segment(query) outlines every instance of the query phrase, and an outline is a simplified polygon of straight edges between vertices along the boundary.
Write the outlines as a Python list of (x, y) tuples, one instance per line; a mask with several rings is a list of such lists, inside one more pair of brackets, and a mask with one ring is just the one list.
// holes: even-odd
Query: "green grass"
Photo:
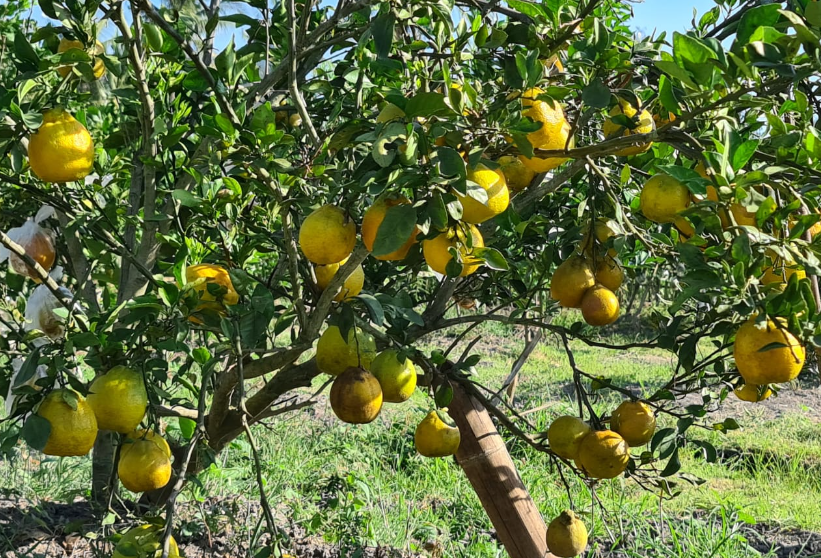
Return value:
[[(413, 448), (413, 428), (430, 408), (431, 400), (420, 392), (404, 405), (388, 405), (374, 424), (350, 427), (337, 421), (326, 404), (282, 418), (267, 428), (255, 427), (268, 497), (279, 513), (330, 543), (347, 549), (378, 544), (407, 550), (440, 547), (443, 556), (488, 558), (505, 555), (491, 536), (491, 526), (460, 468), (450, 459), (424, 459)], [(622, 557), (698, 557), (737, 558), (765, 556), (750, 548), (740, 526), (752, 521), (821, 531), (821, 433), (808, 410), (797, 408), (778, 419), (762, 420), (753, 406), (737, 418), (744, 428), (725, 434), (694, 429), (693, 434), (714, 444), (720, 450), (720, 462), (709, 464), (683, 449), (682, 469), (705, 480), (701, 486), (681, 485), (682, 494), (660, 506), (659, 498), (624, 478), (600, 483), (595, 494), (604, 507), (595, 504), (588, 484), (567, 473), (574, 507), (592, 530), (592, 551), (617, 549)], [(569, 389), (572, 374), (562, 345), (549, 338), (537, 348), (523, 369), (516, 396), (520, 410), (542, 408), (527, 417), (541, 430), (556, 416), (576, 411)], [(674, 361), (667, 352), (652, 350), (610, 352), (573, 343), (577, 366), (589, 373), (603, 376), (633, 390), (652, 390), (670, 378)], [(45, 497), (67, 501), (88, 491), (89, 460), (77, 458), (25, 465), (1, 465), (13, 473), (0, 483), (0, 489), (16, 489), (32, 499)], [(256, 498), (258, 493), (251, 466), (249, 445), (240, 437), (183, 494), (189, 500), (238, 495)], [(551, 518), (572, 504), (547, 456), (532, 451), (513, 438), (506, 437), (520, 473), (545, 518)], [(476, 329), (485, 356), (476, 369), (478, 381), (497, 389), (524, 344), (519, 332), (499, 324), (488, 324)], [(598, 412), (606, 413), (616, 407), (622, 396), (607, 390), (593, 401)], [(451, 336), (428, 348), (448, 346)], [(187, 530), (198, 531), (195, 521)]]

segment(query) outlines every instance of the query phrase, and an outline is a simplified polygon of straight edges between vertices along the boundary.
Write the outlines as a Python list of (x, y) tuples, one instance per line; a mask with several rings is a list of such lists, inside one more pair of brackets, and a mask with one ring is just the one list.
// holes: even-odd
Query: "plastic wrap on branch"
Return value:
[[(44, 205), (38, 211), (34, 218), (29, 218), (22, 226), (10, 229), (6, 234), (13, 241), (23, 247), (27, 255), (38, 263), (47, 271), (51, 269), (54, 263), (56, 255), (53, 239), (53, 231), (40, 225), (40, 223), (53, 216), (55, 212), (51, 206)], [(17, 274), (24, 275), (40, 283), (39, 276), (17, 255), (12, 253), (4, 246), (0, 246), (0, 263), (8, 259), (11, 267)]]
[(13, 371), (9, 386), (8, 392), (5, 398), (5, 408), (7, 416), (12, 416), (19, 405), (24, 402), (31, 395), (26, 393), (19, 393), (20, 388), (31, 388), (38, 391), (42, 388), (36, 385), (37, 381), (47, 376), (47, 367), (44, 365), (37, 366), (35, 372), (27, 379), (18, 383), (20, 379), (20, 373), (23, 367), (24, 360), (20, 358), (16, 358), (11, 362)]
[[(64, 308), (64, 306), (46, 285), (39, 285), (30, 295), (27, 301), (25, 316), (26, 321), (25, 326), (26, 331), (40, 331), (47, 337), (40, 337), (31, 341), (36, 346), (42, 346), (50, 340), (57, 340), (65, 334), (65, 324), (62, 318), (53, 311), (58, 308)], [(48, 275), (58, 283), (62, 277), (63, 269), (58, 266)], [(68, 288), (60, 286), (59, 290), (66, 298), (70, 299), (74, 296)]]

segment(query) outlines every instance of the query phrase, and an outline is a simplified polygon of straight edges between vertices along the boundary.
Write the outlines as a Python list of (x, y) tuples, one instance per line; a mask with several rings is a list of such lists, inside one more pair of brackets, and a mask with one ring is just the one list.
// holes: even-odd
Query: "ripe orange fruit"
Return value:
[(642, 189), (640, 199), (640, 207), (642, 212), (648, 219), (657, 223), (669, 223), (674, 221), (678, 213), (688, 207), (691, 201), (689, 189), (683, 184), (671, 176), (664, 174), (656, 174), (647, 181)]
[(30, 137), (28, 151), (29, 163), (34, 174), (42, 181), (52, 183), (62, 183), (83, 179), (92, 171), (94, 159), (94, 145), (88, 130), (70, 114), (62, 109), (49, 109), (43, 113), (43, 122), (39, 129)]
[(551, 423), (548, 429), (547, 438), (551, 451), (557, 455), (566, 459), (575, 460), (578, 456), (579, 449), (581, 442), (591, 431), (589, 424), (577, 417), (573, 416), (560, 416)]
[(362, 368), (350, 367), (337, 377), (332, 384), (329, 397), (332, 409), (338, 418), (344, 422), (352, 424), (364, 424), (372, 422), (380, 413), (383, 402), (382, 390), (378, 380), (369, 372)]
[(147, 437), (124, 443), (120, 453), (120, 457), (118, 465), (118, 476), (124, 487), (133, 492), (143, 492), (160, 489), (170, 481), (172, 471), (171, 462), (164, 446)]
[(462, 205), (463, 210), (462, 221), (477, 224), (488, 220), (505, 211), (509, 204), (510, 197), (504, 174), (499, 170), (492, 170), (480, 164), (475, 169), (468, 169), (467, 179), (476, 183), (487, 193), (487, 201), (483, 203), (468, 195), (463, 196), (456, 192), (456, 197)]
[(83, 396), (71, 389), (58, 389), (49, 393), (40, 405), (37, 414), (48, 421), (52, 427), (46, 444), (42, 451), (45, 455), (60, 456), (79, 456), (87, 454), (91, 449), (96, 439), (98, 430), (94, 411)]
[[(379, 200), (364, 213), (361, 229), (362, 239), (363, 243), (368, 250), (372, 252), (378, 230), (382, 223), (389, 208), (398, 205), (405, 205), (410, 204), (410, 200), (403, 196), (398, 196)], [(403, 260), (412, 246), (416, 243), (416, 237), (419, 231), (417, 226), (413, 231), (405, 243), (398, 249), (388, 254), (373, 256), (379, 260)]]
[(758, 322), (756, 317), (752, 317), (741, 325), (737, 333), (733, 348), (736, 365), (745, 382), (757, 385), (788, 382), (796, 378), (802, 369), (805, 359), (805, 349), (798, 339), (786, 329), (783, 318)]
[(592, 288), (588, 289), (583, 296), (580, 306), (584, 320), (591, 326), (603, 326), (608, 325), (614, 322), (618, 319), (620, 310), (619, 301), (615, 294), (609, 289), (603, 285), (597, 284)]
[(620, 288), (623, 283), (624, 277), (624, 272), (619, 259), (607, 255), (599, 260), (594, 273), (596, 282), (602, 285), (614, 293)]
[(648, 443), (654, 435), (656, 427), (656, 419), (653, 411), (647, 404), (637, 401), (624, 401), (615, 410), (611, 418), (611, 429), (621, 435), (630, 447), (639, 447)]
[(414, 437), (415, 447), (422, 456), (429, 457), (443, 457), (455, 454), (458, 449), (461, 439), (459, 430), (447, 413), (447, 408), (431, 411), (417, 426)]
[[(468, 223), (465, 228), (459, 227), (442, 233), (432, 239), (423, 241), (422, 246), (424, 258), (429, 267), (438, 273), (445, 275), (447, 264), (454, 258), (449, 250), (451, 247), (456, 248), (461, 257), (462, 269), (460, 277), (468, 276), (478, 270), (483, 261), (473, 256), (474, 249), (484, 247), (484, 242), (481, 234), (476, 226)], [(468, 247), (468, 233), (472, 241)]]
[(582, 521), (570, 510), (565, 510), (549, 524), (546, 535), (546, 539), (547, 547), (550, 553), (560, 558), (572, 558), (579, 555), (587, 548), (588, 540), (588, 532), (586, 527)]
[(617, 433), (609, 430), (592, 432), (584, 438), (580, 444), (577, 464), (585, 474), (593, 478), (602, 479), (614, 478), (620, 475), (626, 470), (629, 460), (629, 447), (625, 440)]
[(333, 205), (324, 205), (314, 211), (305, 218), (299, 231), (299, 245), (306, 258), (313, 263), (323, 265), (338, 263), (350, 256), (356, 242), (356, 227), (354, 223), (341, 208)]
[[(605, 120), (602, 130), (606, 139), (628, 136), (635, 134), (644, 134), (649, 133), (655, 130), (655, 124), (651, 114), (646, 110), (642, 110), (639, 114), (639, 109), (624, 99), (620, 99), (619, 104), (612, 109), (609, 114), (611, 118)], [(652, 142), (635, 146), (627, 147), (616, 152), (615, 154), (621, 156), (628, 156), (643, 153), (649, 150), (652, 146)], [(612, 117), (623, 114), (629, 118), (635, 118), (638, 114), (638, 126), (632, 130), (626, 128), (612, 121)]]
[[(100, 41), (96, 41), (94, 49), (91, 53), (93, 65), (93, 74), (96, 79), (100, 79), (105, 74), (106, 70), (103, 60), (99, 56), (104, 53), (104, 47)], [(62, 53), (72, 49), (85, 50), (84, 45), (79, 41), (62, 38), (58, 46), (57, 53)], [(57, 71), (61, 77), (66, 78), (71, 72), (71, 66), (67, 65), (62, 65), (57, 67)]]
[(574, 254), (558, 266), (551, 279), (551, 298), (558, 301), (561, 306), (567, 308), (577, 308), (581, 306), (584, 294), (595, 285), (595, 277), (587, 261), (584, 257)]
[(143, 376), (138, 372), (123, 366), (116, 366), (103, 375), (96, 378), (91, 385), (89, 389), (88, 403), (94, 411), (99, 429), (127, 433), (132, 431), (138, 426), (145, 414), (148, 402)]

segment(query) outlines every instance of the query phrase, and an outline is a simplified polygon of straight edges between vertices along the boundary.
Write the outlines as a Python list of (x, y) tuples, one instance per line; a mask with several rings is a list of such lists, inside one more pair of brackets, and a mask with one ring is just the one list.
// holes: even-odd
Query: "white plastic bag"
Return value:
[(15, 390), (23, 386), (29, 386), (34, 388), (39, 391), (41, 388), (35, 385), (39, 379), (46, 377), (48, 368), (44, 365), (38, 365), (33, 375), (27, 380), (18, 384), (18, 379), (20, 371), (24, 363), (24, 359), (20, 358), (15, 358), (12, 362), (13, 373), (12, 375), (8, 393), (5, 398), (5, 404), (6, 416), (11, 416), (14, 411), (19, 404), (25, 401), (27, 394), (13, 394)]
[[(54, 210), (51, 206), (43, 205), (33, 219), (29, 218), (21, 227), (12, 228), (6, 233), (9, 238), (24, 248), (27, 254), (36, 261), (48, 272), (54, 264), (56, 253), (53, 240), (53, 231), (39, 225), (45, 220), (54, 215)], [(12, 253), (4, 246), (0, 246), (0, 263), (8, 258), (12, 269), (17, 273), (28, 277), (40, 283), (40, 281), (33, 269), (29, 269), (20, 257)]]
[[(55, 340), (61, 338), (65, 332), (65, 326), (62, 318), (55, 314), (54, 309), (65, 307), (46, 285), (39, 285), (30, 295), (27, 301), (25, 316), (26, 320), (25, 327), (27, 331), (40, 330), (50, 339)], [(51, 278), (58, 282), (62, 277), (63, 269), (59, 265), (50, 274)], [(63, 286), (58, 289), (70, 300), (73, 296), (72, 292)], [(33, 340), (35, 345), (41, 345), (47, 342), (44, 338)]]

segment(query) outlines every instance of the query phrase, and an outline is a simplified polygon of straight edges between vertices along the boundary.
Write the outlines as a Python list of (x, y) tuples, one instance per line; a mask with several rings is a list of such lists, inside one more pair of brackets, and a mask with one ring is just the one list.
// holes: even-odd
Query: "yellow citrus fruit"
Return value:
[(461, 438), (459, 430), (447, 414), (447, 408), (433, 410), (420, 422), (415, 431), (414, 440), (415, 446), (420, 455), (427, 457), (443, 457), (455, 454), (458, 450)]
[(614, 478), (622, 474), (627, 467), (629, 460), (629, 447), (626, 441), (617, 433), (609, 430), (592, 432), (584, 438), (580, 445), (577, 463), (585, 474), (593, 478), (602, 479)]
[(578, 456), (579, 449), (581, 442), (591, 431), (589, 424), (577, 417), (573, 416), (560, 416), (551, 423), (548, 429), (547, 436), (549, 445), (552, 452), (561, 457), (566, 459), (575, 460)]
[(736, 365), (741, 375), (747, 383), (759, 385), (788, 382), (797, 377), (803, 366), (805, 358), (805, 349), (798, 339), (786, 329), (783, 318), (758, 322), (754, 316), (742, 324), (737, 333), (733, 348)]
[[(432, 239), (423, 241), (422, 245), (424, 258), (429, 267), (438, 273), (445, 275), (447, 264), (454, 258), (449, 250), (451, 247), (456, 248), (461, 257), (462, 270), (459, 276), (464, 277), (476, 272), (482, 263), (482, 261), (473, 256), (474, 249), (484, 247), (484, 240), (477, 227), (472, 224), (467, 224), (467, 233), (460, 227), (442, 233)], [(467, 234), (470, 234), (471, 244), (468, 247)]]
[(737, 226), (742, 226), (757, 227), (756, 212), (749, 211), (741, 204), (734, 202), (730, 204), (730, 211)]
[[(104, 47), (101, 42), (96, 41), (92, 54), (93, 68), (93, 74), (96, 79), (100, 79), (105, 73), (106, 69), (103, 60), (99, 56), (104, 53)], [(84, 45), (79, 41), (63, 38), (59, 43), (57, 52), (62, 53), (72, 49), (85, 50)], [(71, 72), (71, 66), (67, 65), (61, 65), (56, 69), (60, 76), (64, 78)]]
[[(655, 124), (651, 114), (646, 110), (639, 111), (636, 107), (624, 99), (620, 99), (619, 104), (611, 109), (609, 114), (611, 118), (605, 120), (602, 130), (606, 139), (628, 136), (635, 134), (646, 134), (655, 130)], [(615, 154), (621, 156), (628, 156), (643, 153), (649, 150), (652, 146), (652, 142), (635, 146), (627, 147), (616, 152)], [(632, 130), (626, 128), (612, 121), (612, 117), (623, 114), (629, 118), (638, 118), (638, 126)]]
[(624, 278), (624, 272), (620, 262), (618, 259), (608, 255), (599, 259), (594, 273), (596, 282), (602, 285), (611, 291), (616, 292), (622, 285)]
[(372, 422), (380, 413), (383, 402), (383, 395), (379, 381), (367, 370), (357, 367), (349, 367), (333, 381), (329, 396), (331, 406), (333, 411), (341, 421), (352, 424), (364, 424)]
[(302, 125), (302, 118), (299, 113), (293, 113), (289, 116), (288, 121), (289, 125), (293, 128), (296, 128)]
[(561, 306), (567, 308), (580, 308), (585, 293), (595, 285), (595, 278), (587, 260), (583, 257), (574, 254), (558, 266), (551, 279), (551, 298), (558, 301)]
[(148, 401), (142, 374), (124, 366), (116, 366), (103, 375), (96, 378), (89, 388), (88, 402), (94, 411), (99, 429), (127, 433), (133, 431), (139, 424), (145, 414)]
[[(543, 125), (540, 129), (528, 134), (527, 138), (534, 149), (557, 150), (572, 149), (575, 145), (574, 139), (570, 135), (572, 128), (566, 119), (562, 107), (555, 101), (551, 103), (536, 100), (522, 112), (523, 116)], [(537, 173), (545, 173), (558, 167), (569, 159), (561, 157), (541, 158), (536, 156), (529, 158), (522, 155), (520, 159), (525, 166)], [(530, 101), (523, 100), (523, 104)]]
[[(703, 161), (699, 161), (696, 165), (693, 170), (703, 178), (705, 179), (709, 179), (709, 175), (708, 175), (706, 166)], [(712, 201), (717, 201), (716, 199)]]
[(678, 213), (688, 207), (691, 201), (689, 189), (675, 178), (665, 174), (656, 174), (646, 182), (641, 191), (640, 202), (640, 208), (645, 217), (657, 223), (670, 223), (674, 221)]
[(153, 440), (145, 439), (137, 439), (130, 443), (126, 442), (121, 451), (118, 466), (118, 476), (124, 487), (133, 492), (143, 492), (160, 489), (168, 483), (171, 477), (172, 469), (170, 459), (163, 446)]
[[(45, 229), (40, 229), (34, 234), (18, 242), (25, 250), (26, 254), (38, 263), (47, 272), (51, 270), (54, 264), (56, 257), (56, 251), (51, 236), (47, 233)], [(11, 253), (9, 257), (10, 264), (15, 273), (28, 277), (37, 283), (42, 282), (39, 276), (35, 273), (34, 269), (28, 266), (20, 257), (15, 254)]]
[(379, 112), (376, 118), (376, 123), (386, 123), (396, 119), (403, 118), (405, 117), (405, 112), (395, 104), (387, 102)]
[(655, 124), (656, 128), (659, 128), (675, 122), (676, 122), (677, 118), (675, 114), (671, 112), (667, 112), (666, 115), (660, 114), (653, 114), (653, 120)]
[[(117, 544), (111, 558), (159, 558), (162, 554), (162, 543), (164, 527), (156, 525), (145, 524), (131, 529), (123, 536)], [(168, 558), (180, 558), (178, 546), (172, 535), (169, 539), (169, 551)]]
[(87, 129), (70, 114), (60, 108), (47, 110), (43, 114), (43, 124), (30, 138), (28, 151), (29, 163), (34, 174), (42, 181), (52, 183), (61, 183), (84, 179), (93, 170), (94, 154), (94, 147), (92, 139)]
[(798, 281), (806, 278), (806, 272), (799, 266), (793, 262), (785, 262), (779, 258), (772, 266), (766, 267), (761, 279), (762, 283), (767, 284), (773, 284), (778, 283), (783, 290), (793, 275), (797, 275)]
[(638, 447), (647, 444), (653, 437), (656, 427), (656, 419), (652, 410), (647, 404), (637, 401), (624, 401), (615, 410), (611, 418), (611, 429), (621, 435), (630, 447)]
[(373, 337), (359, 328), (351, 328), (348, 332), (347, 343), (342, 337), (339, 327), (332, 325), (327, 328), (320, 337), (317, 343), (316, 354), (316, 364), (321, 371), (331, 375), (338, 376), (351, 367), (359, 367), (370, 369), (371, 364), (376, 356), (376, 345)]
[[(345, 280), (340, 290), (333, 299), (338, 302), (352, 298), (358, 295), (361, 291), (364, 285), (365, 276), (363, 266), (359, 265), (351, 272)], [(315, 271), (318, 288), (323, 291), (326, 289), (340, 268), (346, 263), (348, 258), (345, 258), (343, 261), (335, 264), (321, 265), (315, 266)]]
[[(364, 213), (361, 229), (363, 243), (368, 250), (372, 251), (378, 231), (385, 217), (387, 210), (392, 206), (410, 204), (410, 201), (403, 195), (379, 200)], [(373, 257), (379, 260), (403, 260), (412, 246), (416, 243), (416, 237), (419, 231), (417, 226), (413, 231), (405, 243), (400, 248), (390, 253)]]
[(350, 255), (356, 243), (356, 227), (354, 223), (341, 208), (333, 205), (324, 205), (311, 213), (303, 222), (299, 232), (299, 245), (308, 260), (315, 264), (326, 265), (340, 262)]
[(527, 167), (517, 158), (510, 156), (503, 156), (497, 161), (504, 176), (508, 187), (511, 193), (516, 193), (525, 189), (531, 184), (536, 175), (534, 171)]
[(60, 456), (79, 456), (87, 454), (91, 449), (96, 439), (98, 430), (96, 418), (93, 410), (84, 397), (71, 389), (57, 389), (48, 394), (38, 409), (37, 414), (49, 422), (52, 427), (46, 444), (42, 451), (45, 455)]
[(457, 192), (456, 196), (463, 208), (462, 220), (467, 223), (481, 223), (490, 219), (503, 212), (509, 206), (509, 192), (504, 175), (500, 170), (491, 170), (483, 165), (479, 165), (474, 169), (468, 169), (467, 179), (476, 183), (487, 193), (487, 201), (483, 203), (468, 195), (463, 196)]
[(198, 292), (202, 301), (211, 302), (216, 301), (216, 297), (208, 291), (208, 284), (216, 284), (228, 291), (222, 296), (222, 302), (227, 305), (234, 305), (239, 301), (239, 296), (233, 286), (229, 273), (225, 268), (218, 265), (204, 263), (186, 267), (186, 283), (196, 283), (192, 288)]
[[(579, 251), (587, 255), (592, 255), (596, 247), (592, 239), (594, 236), (599, 245), (604, 245), (612, 238), (616, 237), (618, 234), (609, 220), (605, 218), (598, 218), (593, 224), (591, 228), (588, 224), (585, 234), (583, 236), (579, 246)], [(592, 227), (593, 236), (590, 235)], [(614, 257), (615, 251), (609, 250), (613, 252)]]
[(395, 349), (386, 349), (377, 355), (371, 365), (371, 372), (377, 379), (381, 385), (384, 402), (401, 403), (410, 398), (416, 388), (417, 378), (416, 370), (412, 360), (405, 358), (403, 362), (399, 360), (399, 351)]
[(755, 403), (763, 401), (769, 398), (773, 393), (771, 389), (767, 386), (762, 386), (746, 383), (734, 389), (734, 393), (739, 400)]
[(548, 551), (555, 556), (561, 558), (572, 558), (579, 555), (587, 548), (588, 540), (588, 532), (586, 527), (582, 521), (570, 510), (565, 510), (549, 524), (546, 535), (546, 540)]
[(521, 102), (523, 107), (530, 107), (541, 101), (538, 98), (538, 96), (544, 94), (543, 90), (539, 88), (530, 88), (521, 93)]
[(585, 292), (582, 299), (580, 308), (584, 319), (590, 326), (603, 326), (608, 325), (618, 320), (620, 308), (619, 301), (615, 294), (609, 289), (602, 285), (598, 284)]
[[(159, 434), (153, 430), (139, 429), (125, 435), (126, 444), (129, 444), (139, 440), (147, 440), (155, 443), (161, 448), (167, 457), (171, 458), (172, 452), (168, 442)], [(123, 445), (121, 452), (130, 446)]]

